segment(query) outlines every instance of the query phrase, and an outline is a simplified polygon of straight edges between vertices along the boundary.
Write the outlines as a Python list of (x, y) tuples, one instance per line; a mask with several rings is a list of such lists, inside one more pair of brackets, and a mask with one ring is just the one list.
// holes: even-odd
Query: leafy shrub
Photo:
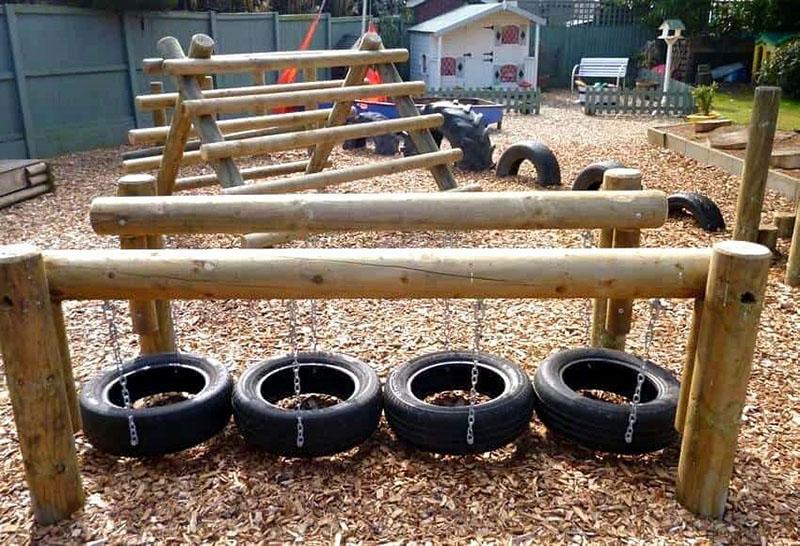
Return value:
[(699, 85), (692, 90), (692, 94), (694, 98), (697, 109), (701, 114), (706, 115), (710, 114), (715, 96), (718, 86), (716, 82), (714, 82), (710, 85)]
[(800, 99), (800, 41), (799, 39), (779, 47), (770, 62), (765, 65), (760, 74), (758, 80), (758, 84), (771, 85), (775, 85), (781, 87), (784, 95), (791, 98)]

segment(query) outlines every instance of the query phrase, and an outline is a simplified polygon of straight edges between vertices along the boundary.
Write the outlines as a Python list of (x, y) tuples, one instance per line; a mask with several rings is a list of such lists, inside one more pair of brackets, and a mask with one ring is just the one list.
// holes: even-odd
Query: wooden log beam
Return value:
[(702, 516), (719, 518), (723, 516), (733, 467), (739, 430), (766, 286), (771, 254), (767, 248), (753, 243), (738, 241), (727, 241), (715, 245), (710, 265), (695, 360), (679, 462), (676, 495), (680, 503), (690, 511)]
[[(318, 53), (319, 50), (291, 50), (289, 51), (279, 51), (256, 53), (239, 53), (225, 54), (225, 58), (246, 57), (254, 55), (270, 55), (283, 58), (295, 58), (301, 56), (306, 56)], [(142, 62), (142, 69), (144, 74), (152, 75), (164, 73), (163, 68), (164, 59), (157, 57), (151, 58), (144, 58)]]
[[(313, 148), (306, 171), (307, 175), (321, 171), (333, 148), (333, 143), (319, 143)], [(336, 100), (333, 109), (326, 123), (326, 127), (336, 127), (344, 124), (351, 112), (353, 104), (352, 100)], [(350, 87), (362, 84), (367, 73), (368, 67), (363, 65), (350, 65), (344, 81), (343, 87)], [(361, 37), (358, 49), (363, 52), (372, 52), (382, 49), (382, 41), (376, 33), (368, 32)]]
[[(165, 161), (169, 163), (169, 171), (177, 174), (179, 167), (203, 164), (205, 161), (202, 157), (199, 150), (189, 151), (182, 153), (180, 158), (176, 158), (171, 148), (168, 143), (165, 154), (126, 160), (122, 162), (124, 174), (135, 174), (153, 170), (159, 170), (159, 180), (161, 180)], [(172, 193), (173, 182), (170, 186), (168, 191), (159, 189), (159, 194), (164, 195), (168, 195)]]
[(82, 426), (78, 397), (75, 382), (63, 310), (61, 302), (57, 301), (51, 301), (52, 315), (56, 334), (58, 339), (59, 351), (61, 359), (61, 368), (71, 423), (73, 432), (77, 432), (81, 430)]
[[(304, 171), (308, 162), (307, 160), (291, 162), (247, 168), (241, 169), (241, 175), (244, 180), (249, 180), (294, 173)], [(218, 179), (215, 174), (207, 174), (177, 178), (174, 188), (174, 192), (182, 191), (217, 185)], [(236, 186), (239, 187), (248, 187), (246, 186)]]
[(790, 244), (787, 267), (785, 277), (785, 283), (789, 286), (793, 287), (800, 286), (800, 202), (796, 206), (796, 215), (792, 227), (793, 232)]
[[(177, 100), (178, 94), (173, 92), (172, 100), (165, 106), (152, 109), (153, 123), (154, 127), (160, 127), (167, 125), (166, 107), (174, 107)], [(150, 92), (154, 94), (153, 96), (163, 97), (163, 82), (159, 81), (152, 81), (149, 85)]]
[[(419, 153), (427, 153), (438, 151), (439, 147), (428, 130), (409, 131), (409, 136)], [(430, 171), (440, 190), (449, 190), (457, 186), (449, 165), (440, 164), (431, 166)], [(419, 116), (419, 112), (413, 100), (408, 96), (402, 96), (396, 98), (396, 108), (401, 117), (412, 117)], [(383, 81), (389, 83), (403, 81), (394, 64), (378, 65), (377, 69)]]
[(255, 95), (205, 99), (187, 100), (184, 107), (191, 116), (243, 112), (266, 108), (270, 109), (289, 106), (304, 106), (309, 103), (352, 101), (357, 99), (378, 96), (386, 96), (391, 97), (407, 95), (422, 95), (425, 91), (425, 83), (420, 81), (369, 85), (354, 85), (349, 87)]
[(685, 422), (694, 369), (699, 331), (702, 321), (702, 315), (704, 302), (700, 297), (694, 300), (692, 320), (689, 337), (686, 347), (678, 403), (676, 410), (674, 425), (677, 433), (683, 433)]
[(412, 118), (391, 119), (374, 122), (335, 127), (330, 127), (231, 141), (203, 144), (200, 149), (201, 156), (206, 160), (210, 161), (223, 158), (240, 157), (297, 149), (324, 143), (336, 143), (355, 138), (371, 137), (405, 130), (422, 129), (441, 126), (444, 118), (440, 113)]
[(247, 233), (258, 231), (486, 230), (497, 229), (589, 229), (613, 226), (625, 228), (653, 228), (663, 225), (667, 216), (666, 195), (661, 191), (633, 192), (594, 192), (588, 195), (575, 192), (529, 192), (342, 194), (141, 197), (133, 198), (105, 197), (92, 201), (90, 217), (95, 233), (136, 237), (151, 234)]
[(287, 193), (313, 189), (320, 189), (348, 182), (383, 176), (414, 169), (429, 168), (433, 165), (454, 162), (460, 160), (463, 155), (461, 149), (450, 149), (427, 154), (422, 154), (330, 171), (326, 171), (278, 180), (240, 186), (223, 190), (224, 194), (231, 195)]
[[(229, 135), (237, 132), (264, 129), (276, 127), (297, 126), (326, 120), (331, 109), (323, 109), (314, 111), (293, 112), (282, 114), (266, 115), (238, 118), (218, 121), (217, 125), (223, 135)], [(133, 129), (128, 132), (129, 143), (134, 145), (163, 144), (167, 139), (169, 127), (153, 127), (151, 128)], [(197, 137), (197, 133), (193, 128), (189, 133), (189, 137)]]
[[(214, 55), (207, 59), (166, 59), (160, 64), (164, 73), (183, 76), (228, 73), (250, 73), (256, 70), (273, 71), (293, 67), (300, 69), (308, 67), (325, 68), (351, 66), (367, 66), (388, 63), (402, 63), (408, 60), (409, 54), (407, 49), (385, 49), (380, 51), (336, 50), (309, 51), (304, 54), (296, 54), (299, 52), (238, 54), (232, 55)], [(148, 62), (148, 73), (154, 73), (156, 63)]]
[(84, 498), (73, 436), (69, 401), (66, 393), (59, 341), (41, 252), (29, 245), (0, 246), (0, 341), (8, 390), (34, 516), (38, 524), (49, 525), (65, 518), (83, 506)]
[[(343, 80), (326, 80), (314, 82), (303, 82), (288, 84), (282, 84), (247, 86), (215, 89), (202, 92), (202, 99), (244, 96), (323, 89), (337, 88), (343, 86)], [(177, 92), (157, 94), (143, 95), (136, 96), (136, 104), (139, 109), (145, 111), (173, 108), (179, 95)]]
[(757, 87), (755, 93), (743, 170), (739, 189), (733, 239), (753, 242), (757, 241), (758, 229), (760, 224), (770, 160), (777, 123), (778, 112), (780, 104), (781, 90), (777, 87)]
[[(180, 113), (185, 117), (189, 117), (203, 143), (222, 142), (224, 138), (217, 125), (214, 116), (190, 114), (184, 107), (180, 108), (176, 107), (175, 118)], [(245, 184), (232, 158), (223, 158), (219, 160), (210, 161), (210, 165), (215, 172), (222, 186), (227, 187)], [(202, 90), (196, 77), (190, 76), (177, 77), (177, 85), (182, 101), (177, 104), (184, 105), (189, 101), (202, 98)], [(202, 34), (194, 34), (189, 50), (189, 60), (200, 60), (207, 59), (213, 50), (214, 42), (210, 37)], [(168, 141), (160, 171), (164, 171), (165, 163), (180, 163), (180, 155), (176, 149), (179, 145), (181, 154), (189, 131), (189, 127), (181, 127), (180, 140), (175, 142)], [(159, 51), (165, 59), (185, 59), (181, 46), (174, 37), (164, 37), (158, 43)], [(177, 175), (177, 166), (172, 165), (163, 176), (159, 172), (158, 189), (160, 194), (171, 194)], [(169, 156), (170, 151), (175, 157)]]
[(652, 297), (695, 298), (703, 294), (711, 251), (707, 249), (425, 249), (291, 249), (113, 250), (48, 251), (44, 253), (51, 296), (58, 299), (231, 299), (388, 298), (395, 299), (424, 298), (648, 298)]

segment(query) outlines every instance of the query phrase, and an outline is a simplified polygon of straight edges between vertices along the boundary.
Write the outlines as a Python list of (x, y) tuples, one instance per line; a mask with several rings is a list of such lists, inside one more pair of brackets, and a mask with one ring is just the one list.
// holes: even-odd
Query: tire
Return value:
[(188, 353), (162, 353), (138, 357), (122, 364), (132, 402), (154, 394), (172, 392), (184, 392), (195, 393), (190, 399), (159, 407), (134, 408), (132, 412), (139, 439), (138, 445), (131, 447), (128, 426), (128, 411), (124, 408), (117, 370), (113, 367), (91, 380), (80, 392), (80, 410), (85, 436), (94, 447), (109, 454), (131, 457), (156, 456), (180, 451), (198, 445), (220, 432), (230, 420), (232, 381), (226, 368), (219, 362)]
[[(392, 133), (385, 134), (371, 137), (377, 154), (389, 156), (398, 154), (401, 138), (398, 134)], [(385, 116), (376, 112), (363, 112), (358, 114), (356, 118), (348, 123), (369, 123), (389, 119)], [(351, 149), (364, 148), (367, 142), (367, 138), (359, 138), (345, 141), (342, 146), (344, 150)]]
[(614, 168), (622, 168), (625, 166), (617, 160), (607, 160), (598, 162), (592, 163), (587, 166), (579, 172), (574, 181), (571, 189), (574, 191), (590, 191), (599, 190), (602, 184), (605, 171)]
[(234, 418), (240, 433), (247, 443), (257, 446), (273, 454), (296, 457), (313, 457), (330, 455), (350, 449), (364, 442), (378, 427), (382, 406), (380, 383), (376, 373), (367, 364), (345, 355), (321, 352), (299, 353), (301, 385), (304, 393), (322, 393), (336, 396), (343, 401), (329, 407), (301, 410), (305, 440), (302, 446), (297, 446), (297, 411), (280, 408), (275, 402), (293, 395), (293, 358), (287, 355), (262, 361), (247, 369), (234, 387), (233, 400)]
[(475, 405), (474, 443), (470, 446), (466, 441), (468, 406), (450, 407), (431, 404), (424, 401), (427, 396), (436, 392), (455, 389), (469, 390), (473, 353), (443, 351), (423, 355), (394, 370), (390, 375), (384, 387), (385, 412), (388, 422), (398, 438), (422, 450), (438, 453), (459, 455), (491, 451), (511, 442), (528, 429), (533, 412), (533, 395), (530, 381), (520, 368), (508, 360), (482, 353), (478, 356), (480, 369), (478, 391), (493, 396), (491, 401)]
[(561, 184), (560, 166), (553, 152), (546, 145), (534, 140), (528, 140), (511, 145), (501, 156), (497, 164), (496, 173), (498, 177), (516, 176), (523, 161), (530, 161), (535, 167), (537, 174), (537, 183), (543, 186), (557, 186)]
[[(535, 406), (537, 414), (547, 428), (566, 437), (587, 448), (605, 452), (629, 454), (655, 451), (673, 444), (677, 437), (673, 424), (679, 393), (679, 382), (666, 370), (652, 363), (619, 351), (596, 348), (581, 348), (558, 352), (541, 363), (534, 377)], [(627, 428), (630, 410), (630, 404), (617, 404), (582, 396), (575, 389), (595, 389), (614, 392), (631, 400), (639, 370), (643, 370), (645, 378), (632, 443), (626, 443), (624, 436)]]
[(703, 230), (711, 232), (720, 231), (724, 231), (726, 226), (721, 211), (714, 201), (704, 195), (694, 192), (678, 192), (668, 196), (668, 211), (670, 216), (676, 216), (683, 213), (687, 213), (692, 216)]
[[(455, 104), (449, 101), (438, 101), (425, 105), (422, 114), (441, 114), (444, 119), (441, 128), (430, 130), (438, 146), (444, 137), (448, 140), (452, 148), (460, 148), (463, 152), (463, 158), (456, 163), (459, 168), (469, 171), (481, 171), (491, 169), (494, 164), (492, 158), (494, 147), (491, 143), (489, 136), (489, 128), (483, 120), (483, 116), (474, 112), (471, 108)], [(417, 150), (407, 135), (404, 139), (403, 154), (407, 156), (416, 154)]]

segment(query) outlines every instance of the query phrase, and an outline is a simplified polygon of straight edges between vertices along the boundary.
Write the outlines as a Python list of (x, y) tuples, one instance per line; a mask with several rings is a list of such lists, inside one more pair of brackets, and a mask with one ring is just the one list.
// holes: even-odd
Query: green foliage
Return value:
[(775, 54), (762, 70), (759, 76), (758, 80), (760, 84), (771, 85), (776, 85), (782, 88), (784, 96), (791, 98), (800, 99), (800, 41), (799, 39), (779, 47)]
[(709, 115), (712, 109), (713, 102), (718, 88), (717, 82), (714, 82), (710, 85), (699, 85), (692, 90), (692, 94), (695, 100), (696, 107), (699, 112), (704, 115)]

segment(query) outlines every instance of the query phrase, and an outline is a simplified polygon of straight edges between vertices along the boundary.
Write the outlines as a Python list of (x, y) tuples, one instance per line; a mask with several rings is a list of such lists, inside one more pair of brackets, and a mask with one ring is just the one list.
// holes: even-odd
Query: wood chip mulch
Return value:
[[(352, 452), (313, 461), (271, 457), (245, 445), (232, 422), (221, 435), (192, 450), (158, 459), (122, 460), (94, 450), (79, 433), (77, 443), (87, 499), (86, 507), (66, 522), (43, 527), (33, 523), (4, 375), (0, 375), (0, 544), (89, 544), (377, 544), (800, 544), (800, 293), (781, 284), (788, 242), (782, 241), (771, 274), (726, 513), (722, 521), (708, 521), (689, 514), (674, 500), (678, 448), (642, 456), (615, 456), (589, 452), (549, 433), (537, 419), (516, 443), (497, 452), (471, 457), (441, 457), (421, 453), (399, 443), (384, 422), (374, 437)], [(726, 233), (706, 234), (685, 217), (643, 234), (643, 247), (704, 247), (730, 236), (738, 181), (719, 170), (647, 144), (645, 129), (664, 120), (584, 116), (579, 110), (548, 98), (540, 116), (507, 115), (502, 132), (494, 135), (495, 158), (513, 142), (536, 137), (551, 146), (559, 159), (565, 190), (581, 167), (598, 160), (614, 158), (643, 171), (645, 186), (669, 191), (690, 190), (709, 194), (720, 206), (729, 225)], [(320, 349), (347, 353), (372, 364), (381, 377), (415, 356), (444, 346), (441, 301), (330, 300), (317, 302)], [(121, 148), (61, 156), (52, 160), (58, 191), (0, 212), (1, 243), (29, 241), (45, 248), (114, 248), (114, 238), (95, 236), (87, 219), (92, 197), (114, 194)], [(281, 301), (179, 302), (176, 311), (180, 347), (225, 361), (237, 378), (249, 364), (288, 349), (289, 314)], [(488, 300), (481, 350), (514, 360), (532, 376), (539, 362), (552, 352), (586, 344), (585, 301)], [(76, 380), (82, 383), (112, 362), (100, 302), (68, 302), (65, 307)], [(650, 359), (680, 374), (691, 311), (689, 302), (671, 299), (657, 326)], [(464, 247), (579, 247), (580, 233), (566, 231), (455, 233), (452, 245)], [(319, 235), (293, 246), (330, 247), (442, 247), (446, 240), (442, 232)], [(435, 191), (430, 174), (417, 171), (344, 185), (333, 191)], [(485, 190), (531, 190), (531, 169), (516, 178), (497, 180), (492, 173), (456, 173), (459, 183), (481, 182)], [(452, 301), (453, 345), (469, 348), (472, 328), (470, 301)], [(173, 244), (183, 247), (236, 247), (236, 237), (179, 236)], [(648, 304), (637, 301), (629, 350), (642, 352)], [(381, 160), (370, 151), (336, 151), (333, 158), (336, 167)], [(115, 302), (122, 312), (123, 350), (129, 358), (137, 353), (124, 302)], [(299, 303), (303, 346), (310, 346), (309, 302)], [(790, 210), (790, 203), (769, 191), (764, 213)], [(279, 159), (299, 158), (300, 154), (283, 154)]]

